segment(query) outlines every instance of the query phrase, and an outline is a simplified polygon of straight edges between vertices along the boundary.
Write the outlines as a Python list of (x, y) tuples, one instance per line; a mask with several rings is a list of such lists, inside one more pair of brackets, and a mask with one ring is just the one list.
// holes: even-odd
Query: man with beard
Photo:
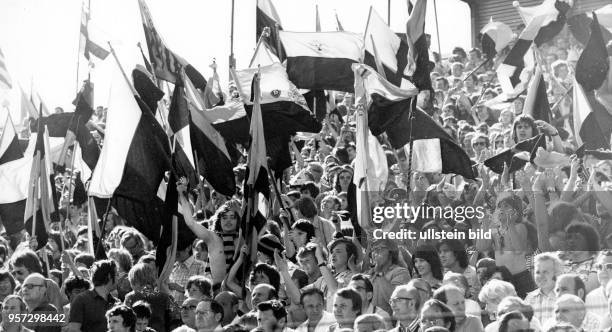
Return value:
[(542, 253), (534, 257), (534, 276), (535, 282), (538, 287), (537, 289), (527, 294), (525, 301), (531, 305), (534, 311), (534, 316), (542, 323), (554, 317), (553, 307), (557, 297), (554, 291), (556, 281), (558, 276), (562, 274), (562, 263), (555, 255), (548, 253)]

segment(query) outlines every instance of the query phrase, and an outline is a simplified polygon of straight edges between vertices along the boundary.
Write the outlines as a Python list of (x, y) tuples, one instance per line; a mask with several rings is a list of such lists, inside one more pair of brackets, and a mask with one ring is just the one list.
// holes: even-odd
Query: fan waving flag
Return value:
[[(502, 175), (505, 165), (509, 167), (509, 172), (514, 172), (520, 169), (526, 165), (527, 161), (533, 162), (539, 147), (546, 149), (546, 141), (544, 135), (540, 134), (531, 138), (518, 143), (512, 147), (502, 151), (496, 155), (484, 161), (484, 165), (491, 169), (494, 172)], [(521, 156), (526, 154), (526, 158)]]
[(12, 87), (12, 83), (6, 64), (6, 60), (3, 53), (1, 49), (0, 50), (0, 89), (11, 89)]
[(364, 63), (373, 68), (377, 68), (375, 56), (375, 47), (377, 52), (379, 60), (384, 68), (384, 75), (389, 82), (399, 87), (404, 76), (404, 70), (408, 63), (408, 52), (409, 48), (407, 42), (396, 35), (387, 25), (373, 7), (370, 7), (370, 11), (364, 37), (365, 52)]
[(256, 41), (259, 39), (265, 27), (270, 28), (270, 33), (268, 37), (270, 49), (279, 59), (284, 60), (285, 56), (282, 46), (278, 50), (279, 42), (279, 33), (282, 29), (280, 18), (271, 0), (257, 0), (256, 13)]
[(174, 83), (179, 72), (180, 68), (187, 65), (186, 61), (167, 48), (161, 36), (155, 27), (149, 9), (144, 0), (138, 0), (143, 24), (144, 32), (149, 52), (149, 58), (156, 78), (165, 80), (169, 82)]
[(352, 92), (354, 80), (351, 64), (361, 62), (363, 57), (363, 40), (360, 35), (347, 32), (292, 32), (280, 31), (280, 38), (287, 54), (287, 72), (290, 80), (300, 89), (316, 89)]

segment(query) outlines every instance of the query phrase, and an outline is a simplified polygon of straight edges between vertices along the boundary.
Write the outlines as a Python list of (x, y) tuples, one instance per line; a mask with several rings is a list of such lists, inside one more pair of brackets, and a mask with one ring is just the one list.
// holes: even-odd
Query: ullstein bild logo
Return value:
[(417, 218), (428, 219), (435, 218), (452, 219), (458, 222), (462, 222), (468, 219), (476, 218), (480, 219), (485, 216), (485, 212), (484, 207), (460, 206), (456, 207), (424, 206), (412, 206), (405, 204), (400, 204), (398, 203), (394, 206), (378, 206), (373, 209), (373, 222), (377, 224), (381, 223), (386, 219), (393, 219), (395, 218), (406, 219), (413, 223)]

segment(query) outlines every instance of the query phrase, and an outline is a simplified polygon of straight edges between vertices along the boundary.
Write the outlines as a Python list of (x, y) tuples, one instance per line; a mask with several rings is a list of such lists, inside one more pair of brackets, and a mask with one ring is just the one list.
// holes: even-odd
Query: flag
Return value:
[[(510, 172), (514, 172), (524, 167), (527, 161), (533, 162), (539, 147), (546, 148), (546, 142), (544, 134), (540, 134), (516, 144), (512, 147), (504, 150), (496, 155), (484, 161), (484, 165), (491, 169), (494, 172), (498, 174), (502, 174), (504, 169), (504, 165), (508, 166)], [(527, 155), (527, 160), (519, 156), (526, 153)]]
[(122, 76), (117, 65), (113, 78), (109, 100), (105, 140), (98, 163), (93, 173), (89, 188), (89, 195), (104, 198), (111, 198), (111, 204), (122, 217), (156, 244), (159, 237), (163, 204), (157, 196), (158, 189), (164, 176), (164, 172), (170, 169), (170, 149), (166, 134), (145, 103), (132, 93), (132, 89)]
[(19, 144), (19, 140), (15, 129), (11, 119), (10, 112), (7, 112), (6, 121), (5, 121), (2, 133), (0, 136), (0, 165), (23, 158), (23, 153)]
[(265, 40), (262, 40), (262, 42), (258, 44), (249, 64), (249, 68), (254, 68), (258, 66), (265, 66), (270, 65), (274, 63), (279, 63), (281, 62), (277, 56), (275, 55), (273, 51)]
[[(270, 194), (268, 183), (268, 173), (267, 157), (262, 116), (261, 104), (262, 96), (260, 86), (260, 73), (256, 73), (253, 77), (252, 89), (253, 105), (251, 116), (250, 127), (249, 131), (251, 138), (247, 164), (249, 169), (246, 179), (246, 185), (250, 188), (251, 192), (263, 193), (268, 198)], [(257, 208), (253, 208), (250, 213), (252, 217)], [(253, 203), (257, 202), (254, 198)]]
[(280, 45), (279, 33), (282, 29), (280, 18), (271, 0), (257, 0), (256, 13), (256, 41), (259, 39), (265, 27), (270, 28), (270, 33), (268, 37), (270, 49), (276, 57), (282, 60), (285, 58), (285, 52), (281, 44)]
[(603, 39), (600, 26), (595, 12), (593, 15), (593, 21), (591, 25), (591, 32), (589, 40), (580, 56), (576, 65), (576, 74), (575, 72), (576, 81), (582, 86), (583, 90), (587, 93), (600, 88), (607, 77), (610, 67), (606, 46)]
[(11, 89), (12, 87), (12, 83), (6, 64), (6, 60), (3, 53), (1, 49), (0, 50), (0, 89)]
[[(245, 104), (245, 110), (247, 114), (251, 114), (253, 109), (252, 78), (255, 73), (260, 72), (260, 90), (262, 94), (260, 104), (262, 111), (266, 148), (271, 159), (268, 166), (277, 173), (292, 165), (288, 147), (289, 137), (299, 132), (311, 132), (318, 133), (321, 129), (321, 125), (309, 109), (304, 98), (293, 84), (289, 80), (286, 72), (281, 64), (276, 63), (257, 69), (247, 69), (231, 72)], [(244, 133), (237, 132), (233, 135), (244, 136)], [(238, 124), (237, 129), (244, 125)]]
[[(407, 40), (409, 47), (408, 60), (408, 64), (404, 70), (404, 74), (412, 77), (411, 81), (420, 91), (427, 90), (433, 94), (433, 90), (431, 82), (430, 73), (433, 68), (433, 64), (429, 60), (429, 52), (425, 30), (425, 23), (427, 0), (418, 0), (414, 6), (406, 25), (407, 27)], [(404, 88), (404, 82), (401, 87)]]
[(527, 25), (520, 35), (517, 41), (497, 70), (498, 78), (503, 91), (507, 96), (515, 96), (525, 90), (532, 75), (531, 68), (535, 67), (535, 61), (533, 58), (533, 52), (529, 51), (534, 41), (537, 47), (549, 38), (549, 33), (556, 28), (546, 27), (548, 25), (553, 24), (558, 19), (560, 15), (564, 15), (569, 7), (567, 4), (559, 0), (545, 0), (545, 2), (539, 6), (518, 9)]
[(574, 77), (573, 82), (573, 96), (572, 100), (573, 104), (572, 110), (574, 135), (578, 146), (582, 146), (584, 143), (582, 140), (580, 133), (583, 122), (585, 121), (587, 117), (592, 111), (590, 103), (581, 85), (580, 86)]
[[(52, 167), (49, 148), (48, 135), (44, 121), (39, 120), (36, 141), (28, 185), (28, 193), (24, 213), (25, 227), (31, 236), (36, 236), (39, 243), (39, 247), (46, 245), (46, 239), (48, 238), (49, 226), (51, 219), (51, 215), (55, 210), (53, 201), (55, 193), (55, 181), (51, 182), (52, 176)], [(40, 110), (39, 119), (42, 119), (42, 112)], [(35, 233), (34, 231), (32, 224), (35, 223)]]
[(168, 81), (169, 82), (174, 83), (181, 67), (188, 65), (185, 60), (181, 58), (169, 49), (167, 47), (161, 36), (155, 27), (150, 11), (144, 0), (138, 0), (146, 40), (149, 52), (149, 58), (156, 78)]
[(149, 110), (153, 111), (154, 115), (156, 113), (158, 106), (158, 102), (164, 97), (165, 93), (160, 89), (157, 86), (153, 81), (153, 79), (150, 75), (150, 73), (146, 71), (139, 64), (132, 72), (132, 76), (135, 89), (142, 100), (147, 106)]
[(507, 46), (514, 39), (514, 34), (511, 28), (503, 22), (494, 22), (492, 21), (485, 25), (480, 32), (481, 36), (481, 43), (482, 51), (485, 55), (487, 59), (492, 59)]
[(42, 114), (43, 116), (47, 116), (51, 114), (51, 113), (39, 94), (32, 84), (30, 96), (30, 103), (33, 105), (34, 109), (34, 114), (33, 118), (38, 118), (39, 116), (40, 111), (42, 108)]
[(552, 119), (552, 114), (548, 100), (546, 83), (543, 77), (541, 67), (536, 65), (536, 71), (527, 92), (527, 96), (524, 104), (523, 113), (531, 116), (536, 120), (542, 120), (548, 123), (550, 123)]
[(379, 199), (387, 184), (388, 170), (386, 155), (382, 147), (376, 138), (372, 134), (368, 126), (367, 112), (364, 107), (366, 102), (365, 89), (362, 77), (356, 74), (355, 87), (356, 95), (360, 97), (357, 101), (358, 107), (356, 114), (357, 133), (356, 142), (355, 173), (353, 179), (357, 192), (357, 206), (359, 226), (364, 229), (372, 229), (370, 203)]
[(80, 51), (79, 53), (82, 53), (87, 60), (90, 60), (90, 55), (92, 54), (98, 58), (103, 60), (108, 56), (110, 52), (106, 49), (95, 42), (90, 38), (89, 27), (90, 14), (89, 1), (87, 0), (83, 0), (82, 5), (82, 9), (80, 29), (80, 39), (79, 43)]
[(313, 112), (316, 118), (319, 122), (325, 118), (327, 114), (328, 98), (324, 90), (310, 90), (302, 95), (304, 97), (308, 106)]
[(235, 157), (238, 153), (234, 145), (225, 141), (222, 135), (213, 127), (211, 122), (208, 118), (203, 103), (189, 79), (184, 75), (185, 85), (186, 109), (188, 124), (190, 131), (190, 140), (193, 147), (185, 148), (185, 151), (197, 151), (197, 161), (196, 165), (199, 169), (200, 174), (208, 181), (215, 190), (225, 195), (230, 196), (234, 194), (236, 187), (235, 179), (233, 171)]
[[(364, 58), (364, 63), (377, 70), (381, 74), (390, 82), (399, 87), (404, 77), (404, 71), (408, 63), (408, 55), (409, 47), (407, 42), (395, 34), (387, 25), (373, 7), (371, 6), (364, 36), (365, 53)], [(378, 58), (384, 69), (384, 72), (379, 71), (376, 59), (376, 53), (378, 54)]]
[(337, 31), (344, 31), (344, 29), (339, 19), (337, 12), (335, 12), (336, 27)]
[(287, 71), (289, 78), (299, 89), (323, 89), (352, 92), (354, 79), (351, 64), (361, 62), (363, 57), (363, 40), (360, 35), (347, 32), (322, 32), (318, 33), (298, 32), (290, 32), (280, 31), (280, 37), (287, 54)]
[(526, 24), (529, 25), (533, 20), (537, 20), (537, 17), (544, 17), (538, 32), (533, 41), (538, 47), (554, 38), (564, 28), (566, 20), (566, 14), (571, 7), (565, 0), (544, 0), (543, 3), (537, 6), (527, 7), (522, 7), (518, 5), (518, 1), (513, 3)]
[(20, 91), (20, 112), (21, 120), (32, 118), (36, 119), (38, 117), (38, 113), (36, 108), (31, 101), (31, 98), (27, 96), (25, 92), (21, 86), (19, 87)]
[[(189, 115), (188, 102), (185, 95), (184, 88), (183, 75), (177, 77), (168, 115), (168, 123), (172, 134), (171, 139), (174, 143), (173, 163), (173, 172), (178, 178), (183, 177), (187, 178), (193, 188), (200, 182), (196, 172), (196, 165), (193, 155), (193, 150), (190, 136)], [(170, 186), (174, 185), (172, 182)]]
[(316, 13), (315, 31), (317, 32), (321, 32), (321, 29), (320, 18), (318, 5), (315, 5)]
[[(579, 112), (580, 115), (574, 115), (575, 120), (577, 116), (581, 117), (588, 113), (580, 125), (579, 131), (578, 131), (580, 138), (586, 149), (594, 150), (599, 149), (610, 149), (611, 147), (610, 139), (612, 134), (612, 116), (603, 104), (602, 105), (592, 92), (586, 94), (585, 98), (590, 108), (574, 110), (574, 113)], [(584, 103), (584, 98), (580, 100)], [(585, 106), (583, 103), (581, 107)]]
[[(567, 23), (568, 27), (574, 38), (584, 46), (588, 43), (591, 32), (591, 27), (593, 20), (585, 13), (572, 16), (568, 18)], [(600, 27), (603, 39), (606, 46), (611, 39), (612, 41), (612, 31), (602, 26), (600, 21)], [(612, 8), (612, 6), (607, 6), (603, 8), (609, 7)]]
[[(414, 86), (409, 90), (403, 90), (396, 87), (386, 81), (370, 67), (363, 64), (353, 66), (356, 78), (358, 74), (363, 81), (364, 91), (360, 93), (365, 95), (367, 102), (366, 107), (368, 114), (368, 125), (373, 135), (377, 135), (386, 132), (393, 149), (400, 149), (413, 140), (413, 170), (428, 172), (437, 172), (458, 174), (468, 178), (474, 178), (469, 157), (453, 140), (444, 129), (422, 110), (410, 104), (414, 102), (413, 97), (418, 93), (418, 89)], [(412, 118), (408, 117), (412, 111)]]

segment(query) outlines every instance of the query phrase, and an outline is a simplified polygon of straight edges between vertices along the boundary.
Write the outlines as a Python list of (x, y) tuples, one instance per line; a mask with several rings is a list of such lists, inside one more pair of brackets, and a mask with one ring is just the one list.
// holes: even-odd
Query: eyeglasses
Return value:
[(182, 306), (179, 308), (183, 311), (191, 311), (196, 309), (197, 307), (196, 305), (193, 305), (189, 306)]
[(413, 298), (405, 297), (395, 297), (390, 299), (389, 302), (390, 305), (394, 305), (396, 303), (400, 301), (414, 301), (414, 299)]
[(32, 284), (24, 284), (21, 286), (25, 289), (31, 290), (35, 288), (36, 287), (44, 287), (44, 285)]
[(612, 271), (612, 263), (607, 263), (603, 264), (596, 264), (595, 267), (597, 270), (604, 271), (602, 270)]
[(443, 324), (443, 319), (439, 318), (434, 318), (426, 319), (424, 318), (420, 320), (421, 325), (424, 326), (436, 326), (439, 324)]
[(486, 142), (479, 141), (481, 142), (475, 142), (474, 141), (473, 146), (486, 146)]
[(210, 310), (207, 310), (203, 311), (196, 311), (195, 315), (196, 314), (198, 316), (203, 316), (208, 315), (212, 313), (214, 313)]

